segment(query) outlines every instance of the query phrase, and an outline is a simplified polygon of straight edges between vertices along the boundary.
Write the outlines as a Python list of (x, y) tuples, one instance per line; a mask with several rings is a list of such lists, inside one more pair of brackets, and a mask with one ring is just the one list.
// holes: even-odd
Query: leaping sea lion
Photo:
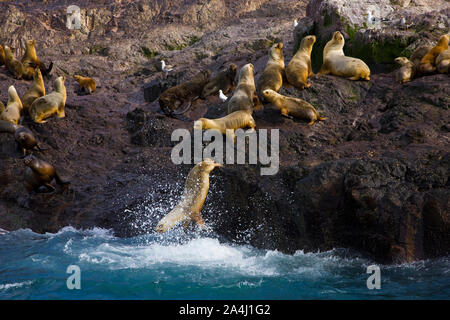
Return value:
[[(224, 134), (230, 135), (230, 138), (234, 140), (235, 136), (234, 131), (241, 128), (245, 128), (249, 127), (252, 129), (254, 129), (256, 125), (254, 120), (251, 114), (246, 111), (236, 111), (222, 118), (214, 119), (201, 118), (194, 122), (194, 130), (205, 130), (212, 129), (217, 130)], [(227, 129), (233, 132), (227, 132)]]
[(439, 40), (435, 46), (429, 51), (425, 54), (421, 60), (419, 65), (419, 69), (420, 73), (424, 74), (428, 74), (433, 72), (436, 71), (436, 65), (435, 61), (437, 57), (438, 57), (440, 53), (448, 49), (448, 46), (450, 37), (448, 34), (444, 34), (446, 35), (441, 36)]
[(295, 54), (292, 59), (289, 63), (286, 69), (286, 77), (289, 83), (298, 89), (304, 89), (310, 87), (311, 84), (308, 81), (308, 77), (314, 76), (311, 63), (311, 53), (313, 46), (316, 41), (316, 37), (314, 35), (310, 35), (305, 37), (301, 41), (300, 46), (298, 50)]
[(257, 94), (256, 91), (254, 79), (254, 65), (250, 63), (243, 66), (240, 70), (238, 84), (232, 96), (228, 101), (227, 112), (229, 114), (236, 111), (244, 110), (252, 114), (253, 109), (260, 110), (262, 107)]
[(225, 94), (232, 90), (235, 86), (235, 79), (237, 70), (237, 66), (232, 63), (226, 68), (221, 71), (212, 79), (204, 86), (201, 97), (206, 98), (207, 96), (214, 95), (218, 94), (220, 89)]
[(42, 74), (39, 68), (34, 69), (33, 78), (33, 82), (31, 86), (25, 93), (22, 97), (21, 100), (23, 105), (23, 109), (25, 114), (29, 114), (29, 110), (33, 102), (37, 99), (43, 96), (45, 96), (45, 88), (43, 79)]
[(262, 74), (259, 78), (257, 82), (257, 91), (261, 96), (263, 91), (266, 89), (271, 89), (278, 92), (281, 87), (283, 83), (283, 74), (285, 66), (283, 54), (283, 42), (273, 44), (269, 50), (269, 56), (268, 61), (264, 70)]
[[(166, 90), (160, 95), (159, 100), (159, 104), (162, 110), (166, 115), (170, 116), (182, 114), (188, 111), (190, 107), (192, 102), (201, 96), (204, 86), (208, 83), (210, 76), (210, 71), (204, 70), (196, 74), (191, 80), (170, 88)], [(179, 109), (187, 100), (189, 105), (181, 112), (175, 110)]]
[(43, 123), (47, 121), (43, 120), (51, 116), (56, 113), (59, 118), (65, 117), (65, 105), (67, 96), (66, 93), (66, 89), (64, 84), (65, 80), (65, 76), (61, 76), (54, 80), (54, 91), (51, 93), (35, 100), (32, 104), (29, 110), (30, 116), (34, 122), (39, 123)]
[(14, 124), (18, 124), (19, 120), (20, 120), (21, 112), (23, 108), (22, 102), (21, 101), (14, 86), (10, 86), (8, 89), (8, 95), (9, 97), (6, 108), (1, 112), (0, 116), (0, 120), (4, 120), (10, 122)]
[(345, 42), (343, 35), (339, 31), (335, 31), (332, 38), (325, 46), (323, 52), (323, 63), (318, 75), (324, 75), (331, 74), (344, 77), (350, 80), (357, 80), (361, 79), (366, 80), (370, 80), (370, 69), (362, 60), (355, 58), (345, 56), (343, 49)]
[(27, 40), (26, 43), (25, 53), (24, 54), (21, 61), (25, 68), (29, 67), (30, 68), (39, 68), (44, 76), (48, 75), (51, 71), (53, 66), (53, 62), (50, 63), (48, 69), (45, 65), (37, 56), (35, 47), (36, 41), (34, 40)]
[(263, 92), (264, 97), (270, 102), (278, 109), (280, 110), (282, 115), (290, 118), (294, 117), (304, 119), (311, 121), (307, 125), (313, 125), (317, 121), (322, 121), (327, 119), (325, 117), (321, 117), (313, 106), (307, 102), (301, 99), (290, 97), (284, 96), (272, 90), (268, 89)]
[(157, 223), (156, 231), (161, 233), (166, 232), (182, 221), (185, 228), (188, 226), (191, 221), (195, 222), (199, 227), (204, 227), (204, 222), (201, 213), (202, 208), (209, 190), (209, 173), (216, 167), (223, 166), (208, 158), (193, 167), (189, 173), (185, 183), (184, 191), (180, 201), (173, 210), (172, 210)]
[(37, 158), (31, 155), (24, 157), (24, 162), (27, 167), (25, 171), (24, 180), (24, 184), (26, 189), (29, 193), (36, 192), (41, 192), (41, 188), (44, 187), (46, 188), (46, 192), (51, 192), (55, 190), (55, 187), (50, 184), (55, 178), (56, 183), (62, 186), (65, 186), (71, 182), (69, 181), (63, 181), (54, 167), (49, 163), (43, 160)]

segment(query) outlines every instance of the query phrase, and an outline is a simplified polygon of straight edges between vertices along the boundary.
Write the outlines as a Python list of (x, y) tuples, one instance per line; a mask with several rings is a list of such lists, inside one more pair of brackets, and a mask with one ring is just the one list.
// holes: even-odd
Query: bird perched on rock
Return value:
[(297, 27), (298, 23), (297, 19), (295, 19), (294, 22), (294, 28)]
[(169, 65), (166, 65), (165, 61), (163, 60), (161, 60), (161, 71), (168, 72), (172, 71), (173, 70), (173, 66)]
[(223, 94), (222, 90), (219, 90), (219, 97), (222, 102), (225, 102), (226, 101), (228, 97), (227, 96)]

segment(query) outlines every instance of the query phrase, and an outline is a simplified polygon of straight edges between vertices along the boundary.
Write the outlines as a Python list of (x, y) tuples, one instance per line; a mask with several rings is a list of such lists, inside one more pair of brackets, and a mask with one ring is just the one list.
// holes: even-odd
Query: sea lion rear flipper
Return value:
[(62, 180), (58, 173), (56, 171), (55, 174), (55, 178), (56, 182), (60, 185), (66, 185), (71, 183), (70, 181), (66, 181)]

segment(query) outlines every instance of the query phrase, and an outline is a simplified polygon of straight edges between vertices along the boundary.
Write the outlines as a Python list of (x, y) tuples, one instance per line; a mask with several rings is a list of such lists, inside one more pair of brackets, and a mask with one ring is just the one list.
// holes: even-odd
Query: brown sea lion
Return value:
[(370, 69), (362, 60), (355, 58), (345, 56), (343, 49), (345, 42), (343, 35), (339, 31), (335, 31), (332, 38), (325, 46), (323, 52), (323, 63), (318, 75), (322, 75), (331, 74), (344, 77), (350, 80), (357, 80), (361, 79), (366, 80), (370, 80)]
[(397, 57), (394, 61), (402, 66), (397, 70), (396, 71), (396, 80), (401, 84), (412, 80), (414, 76), (414, 65), (410, 60), (405, 57)]
[(235, 79), (237, 70), (237, 66), (232, 63), (226, 68), (221, 71), (204, 86), (201, 97), (204, 98), (211, 95), (217, 95), (220, 89), (225, 94), (231, 91), (235, 86)]
[(9, 72), (17, 79), (22, 79), (24, 75), (25, 71), (23, 64), (14, 57), (11, 49), (7, 46), (4, 47), (5, 55), (5, 64)]
[(25, 68), (34, 68), (38, 67), (41, 71), (44, 76), (48, 75), (51, 72), (53, 65), (52, 61), (47, 69), (45, 65), (37, 56), (35, 47), (36, 41), (34, 40), (27, 40), (26, 42), (26, 46), (24, 56), (23, 56), (21, 61), (23, 64)]
[(322, 121), (327, 119), (320, 116), (316, 110), (312, 105), (305, 101), (301, 99), (290, 97), (284, 96), (272, 90), (268, 89), (263, 92), (264, 97), (278, 109), (280, 110), (282, 115), (288, 117), (292, 118), (292, 117), (309, 120), (309, 125), (313, 125), (317, 121)]
[(10, 86), (8, 89), (8, 94), (9, 98), (5, 110), (1, 112), (0, 116), (0, 120), (4, 120), (10, 122), (17, 125), (20, 119), (23, 107), (22, 103), (20, 99), (14, 86)]
[(227, 112), (229, 114), (236, 111), (244, 110), (252, 114), (253, 109), (260, 110), (262, 107), (261, 103), (256, 92), (255, 84), (254, 79), (254, 65), (250, 63), (243, 66), (240, 70), (238, 84), (232, 96), (228, 101)]
[(32, 104), (29, 110), (29, 114), (33, 121), (37, 123), (42, 123), (46, 122), (45, 119), (51, 116), (56, 113), (57, 117), (61, 118), (65, 117), (65, 105), (67, 96), (66, 93), (66, 89), (64, 84), (65, 80), (65, 76), (59, 76), (54, 82), (54, 91), (51, 93), (35, 100)]
[(40, 147), (37, 140), (32, 132), (26, 127), (8, 122), (9, 121), (0, 120), (0, 133), (10, 133), (14, 135), (15, 140), (25, 155), (30, 151), (36, 150), (41, 151), (47, 150)]
[(435, 61), (437, 57), (438, 57), (440, 53), (448, 49), (448, 46), (450, 37), (448, 34), (444, 34), (446, 35), (441, 36), (439, 40), (435, 46), (429, 51), (425, 54), (425, 55), (421, 60), (419, 64), (419, 70), (421, 74), (428, 74), (433, 72), (436, 71), (436, 66)]
[(283, 54), (283, 43), (279, 42), (272, 45), (268, 53), (269, 57), (265, 68), (262, 74), (259, 78), (257, 82), (257, 91), (261, 96), (263, 90), (267, 89), (271, 89), (278, 92), (281, 87), (283, 83), (283, 75), (285, 66)]
[[(182, 114), (189, 110), (192, 102), (201, 96), (204, 86), (209, 82), (210, 76), (210, 71), (204, 70), (196, 74), (191, 80), (170, 88), (166, 90), (160, 95), (159, 100), (159, 104), (162, 110), (166, 115), (171, 116), (175, 115)], [(187, 100), (188, 106), (182, 111), (174, 111), (179, 109)]]
[(80, 85), (80, 89), (88, 94), (89, 94), (93, 93), (96, 89), (97, 87), (96, 82), (94, 79), (86, 77), (84, 77), (80, 75), (74, 75), (74, 77), (79, 84)]
[(24, 180), (24, 184), (26, 189), (29, 193), (36, 192), (41, 192), (41, 188), (44, 187), (46, 188), (46, 192), (51, 192), (55, 190), (55, 187), (50, 184), (55, 178), (56, 183), (64, 187), (70, 183), (70, 181), (63, 181), (60, 177), (54, 166), (47, 162), (43, 160), (37, 158), (31, 155), (24, 157), (24, 163), (27, 167), (25, 171)]
[(292, 59), (289, 63), (286, 69), (286, 77), (289, 83), (298, 89), (302, 89), (310, 87), (310, 83), (307, 81), (308, 77), (314, 76), (311, 64), (311, 53), (313, 46), (316, 41), (316, 36), (311, 35), (304, 37), (301, 41), (300, 46), (298, 50), (295, 54)]
[(29, 109), (31, 105), (36, 99), (45, 95), (45, 88), (43, 78), (41, 72), (39, 68), (36, 68), (34, 71), (33, 78), (33, 82), (29, 89), (24, 94), (21, 99), (23, 106), (24, 114), (29, 114)]
[(209, 190), (209, 175), (213, 168), (223, 166), (219, 164), (208, 158), (193, 167), (189, 173), (185, 183), (184, 191), (181, 199), (174, 209), (170, 211), (167, 215), (160, 220), (156, 228), (156, 231), (161, 233), (166, 232), (181, 222), (182, 222), (185, 228), (188, 226), (191, 221), (195, 222), (199, 227), (204, 227), (204, 222), (201, 213), (202, 208)]

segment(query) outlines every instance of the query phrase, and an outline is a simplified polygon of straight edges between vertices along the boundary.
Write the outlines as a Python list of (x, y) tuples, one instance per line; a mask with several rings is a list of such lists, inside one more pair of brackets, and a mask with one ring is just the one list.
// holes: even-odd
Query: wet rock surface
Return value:
[[(38, 56), (47, 63), (53, 60), (54, 66), (51, 77), (44, 80), (47, 92), (51, 92), (53, 80), (59, 75), (65, 75), (67, 91), (66, 117), (35, 125), (27, 117), (22, 121), (36, 136), (45, 150), (34, 154), (54, 165), (62, 177), (71, 181), (70, 191), (28, 195), (23, 187), (24, 165), (12, 135), (0, 132), (0, 228), (10, 230), (29, 228), (37, 232), (54, 232), (67, 225), (82, 228), (100, 227), (113, 229), (118, 237), (153, 232), (158, 220), (174, 207), (181, 195), (185, 179), (192, 165), (174, 165), (171, 160), (172, 142), (169, 137), (174, 129), (184, 128), (192, 132), (193, 121), (201, 117), (222, 117), (226, 106), (213, 96), (194, 101), (191, 109), (181, 117), (171, 118), (161, 115), (156, 97), (167, 81), (182, 82), (205, 67), (215, 73), (228, 63), (236, 63), (239, 68), (250, 61), (255, 65), (256, 80), (264, 69), (268, 49), (274, 41), (283, 41), (286, 64), (291, 58), (301, 29), (309, 26), (325, 39), (337, 20), (324, 29), (317, 24), (321, 10), (312, 11), (315, 7), (333, 10), (339, 1), (309, 1), (286, 1), (186, 1), (101, 1), (97, 2), (73, 1), (81, 8), (82, 30), (68, 30), (65, 26), (67, 1), (0, 2), (0, 43), (16, 47), (20, 57), (25, 39), (36, 39)], [(382, 262), (403, 262), (445, 255), (450, 250), (449, 125), (450, 88), (448, 75), (433, 74), (399, 86), (385, 61), (370, 60), (369, 65), (374, 71), (370, 81), (352, 81), (332, 76), (313, 77), (310, 88), (300, 91), (291, 87), (283, 87), (280, 93), (309, 101), (327, 120), (308, 126), (305, 121), (285, 118), (270, 103), (254, 113), (257, 129), (280, 129), (280, 169), (275, 176), (260, 176), (261, 165), (227, 165), (212, 172), (210, 189), (203, 211), (204, 219), (223, 239), (286, 252), (298, 250), (326, 250), (337, 247), (347, 247), (359, 250)], [(405, 7), (389, 0), (384, 4), (406, 12), (430, 22), (423, 32), (407, 30), (387, 32), (389, 39), (416, 37), (415, 42), (433, 42), (442, 31), (439, 25), (444, 9), (412, 1)], [(4, 67), (0, 67), (0, 100), (6, 103), (8, 86), (13, 84), (21, 96), (32, 82), (14, 80)], [(72, 78), (75, 73), (98, 78), (101, 85), (93, 95), (77, 95), (78, 85)], [(154, 67), (161, 58), (174, 67), (166, 75)], [(381, 32), (376, 29), (358, 30), (354, 39)], [(293, 18), (301, 19), (299, 25), (294, 31)], [(361, 23), (348, 16), (353, 26)]]

